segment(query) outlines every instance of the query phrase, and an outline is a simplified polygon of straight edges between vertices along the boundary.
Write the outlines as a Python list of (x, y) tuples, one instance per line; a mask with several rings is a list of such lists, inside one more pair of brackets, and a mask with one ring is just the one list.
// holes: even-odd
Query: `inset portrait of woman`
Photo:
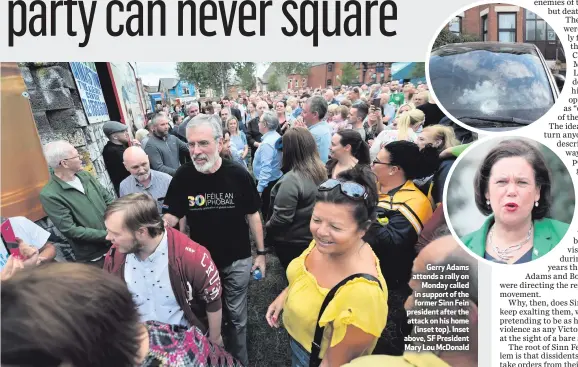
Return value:
[[(546, 147), (529, 139), (511, 138), (496, 143), (496, 139), (487, 140), (469, 150), (455, 168), (446, 191), (448, 220), (463, 243), (472, 253), (492, 262), (507, 264), (517, 264), (526, 263), (546, 255), (561, 241), (568, 230), (574, 210), (574, 188), (568, 172), (562, 161)], [(476, 215), (471, 215), (471, 200), (484, 219), (475, 221)], [(473, 195), (467, 190), (467, 186), (473, 187)], [(463, 218), (468, 218), (470, 223), (467, 227)], [(475, 175), (471, 174), (475, 166)]]

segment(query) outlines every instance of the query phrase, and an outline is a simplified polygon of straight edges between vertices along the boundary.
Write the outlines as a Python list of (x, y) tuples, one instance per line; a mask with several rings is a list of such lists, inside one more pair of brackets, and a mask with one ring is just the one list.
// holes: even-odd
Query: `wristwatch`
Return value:
[(265, 255), (268, 253), (265, 249), (264, 251), (256, 250), (257, 255)]

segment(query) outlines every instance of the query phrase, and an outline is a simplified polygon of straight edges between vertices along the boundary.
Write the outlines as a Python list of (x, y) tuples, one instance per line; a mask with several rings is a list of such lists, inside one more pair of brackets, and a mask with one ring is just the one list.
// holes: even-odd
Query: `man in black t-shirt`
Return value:
[[(192, 162), (182, 165), (176, 172), (167, 191), (163, 207), (164, 219), (167, 225), (173, 227), (178, 224), (179, 218), (186, 216), (190, 229), (190, 238), (208, 249), (220, 273), (222, 284), (224, 309), (230, 321), (228, 331), (230, 344), (226, 349), (244, 364), (248, 365), (246, 336), (247, 332), (247, 292), (251, 271), (259, 267), (264, 277), (266, 268), (262, 223), (259, 211), (261, 203), (254, 181), (245, 168), (229, 160), (222, 160), (219, 155), (223, 145), (221, 122), (218, 116), (198, 115), (191, 120), (186, 130), (186, 135)], [(249, 230), (256, 241), (257, 255), (252, 267)]]

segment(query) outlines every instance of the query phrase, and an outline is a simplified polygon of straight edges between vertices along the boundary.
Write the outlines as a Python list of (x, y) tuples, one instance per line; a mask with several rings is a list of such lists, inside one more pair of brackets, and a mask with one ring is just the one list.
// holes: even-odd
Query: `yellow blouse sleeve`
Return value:
[(362, 278), (357, 278), (349, 282), (338, 291), (332, 301), (330, 302), (322, 316), (319, 323), (322, 328), (331, 322), (333, 331), (330, 346), (333, 347), (338, 344), (344, 339), (348, 324), (354, 326), (362, 330), (366, 333), (379, 337), (385, 327), (388, 313), (387, 298), (387, 289), (382, 290), (377, 284)]

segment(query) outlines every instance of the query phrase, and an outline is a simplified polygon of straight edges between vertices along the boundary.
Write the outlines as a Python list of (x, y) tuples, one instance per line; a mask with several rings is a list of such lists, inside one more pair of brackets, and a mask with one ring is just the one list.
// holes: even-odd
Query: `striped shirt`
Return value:
[(144, 186), (135, 178), (131, 175), (126, 178), (121, 182), (119, 192), (120, 197), (128, 195), (128, 194), (145, 192), (152, 196), (157, 202), (157, 207), (160, 214), (161, 212), (163, 203), (170, 183), (173, 177), (165, 173), (150, 169), (151, 179), (147, 187)]

